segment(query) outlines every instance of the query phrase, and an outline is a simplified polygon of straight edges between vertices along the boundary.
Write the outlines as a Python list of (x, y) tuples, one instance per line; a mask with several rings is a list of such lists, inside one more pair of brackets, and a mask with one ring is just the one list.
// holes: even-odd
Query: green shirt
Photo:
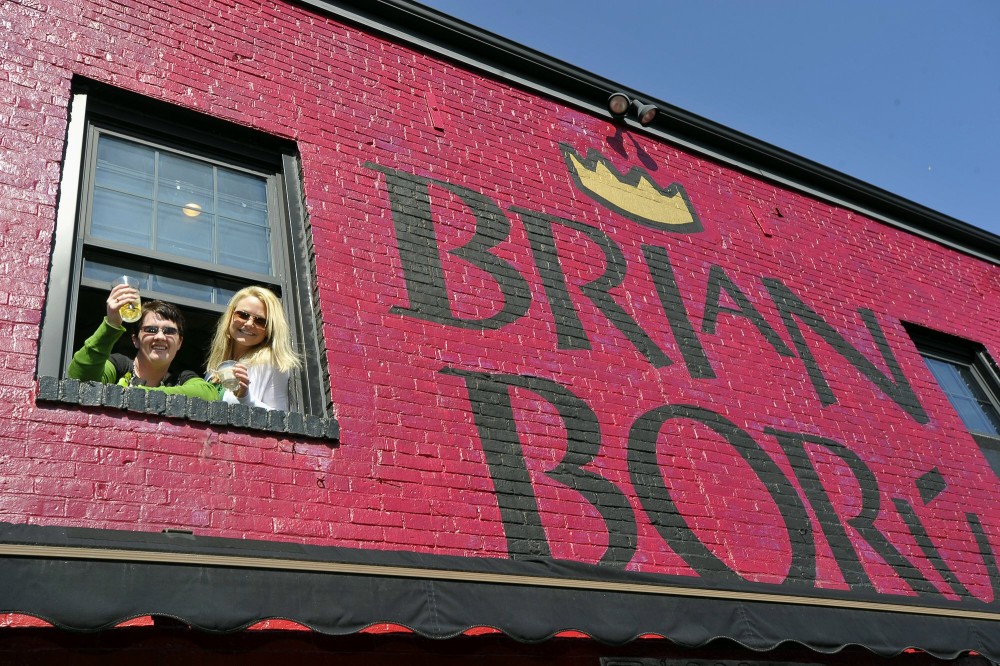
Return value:
[[(105, 318), (95, 333), (85, 341), (83, 347), (74, 354), (67, 373), (70, 378), (82, 380), (116, 384), (127, 387), (131, 385), (133, 360), (121, 354), (111, 354), (112, 349), (125, 330), (111, 325)], [(178, 394), (210, 401), (217, 401), (220, 397), (219, 389), (191, 371), (182, 371), (175, 377), (168, 373), (157, 387), (137, 386), (144, 389), (159, 391), (168, 394)]]

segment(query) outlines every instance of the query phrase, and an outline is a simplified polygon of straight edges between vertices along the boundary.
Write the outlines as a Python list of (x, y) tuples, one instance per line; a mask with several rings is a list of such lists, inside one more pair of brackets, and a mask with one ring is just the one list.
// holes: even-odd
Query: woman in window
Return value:
[(279, 298), (267, 288), (252, 286), (241, 290), (234, 295), (217, 326), (207, 364), (210, 374), (225, 360), (237, 361), (235, 373), (240, 385), (235, 391), (225, 390), (222, 398), (227, 402), (288, 411), (288, 381), (291, 370), (299, 367), (301, 362), (291, 345), (289, 329)]

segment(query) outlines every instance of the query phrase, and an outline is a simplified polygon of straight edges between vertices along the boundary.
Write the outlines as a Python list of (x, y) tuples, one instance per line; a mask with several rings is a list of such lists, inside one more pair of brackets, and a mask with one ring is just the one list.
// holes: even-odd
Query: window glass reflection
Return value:
[(149, 199), (153, 196), (155, 157), (155, 151), (147, 146), (112, 136), (102, 135), (99, 142), (95, 175), (95, 184), (97, 188), (131, 194)]
[(117, 192), (95, 188), (92, 207), (92, 215), (90, 232), (93, 236), (144, 248), (152, 248), (153, 205), (151, 200)]
[(112, 280), (124, 274), (136, 277), (140, 282), (140, 291), (150, 292), (166, 300), (173, 298), (181, 298), (224, 306), (240, 287), (228, 281), (216, 280), (201, 280), (187, 279), (178, 272), (157, 271), (151, 266), (128, 262), (118, 265), (114, 263), (84, 259), (83, 279), (93, 281), (102, 285), (110, 285)]
[(213, 248), (216, 244), (215, 235), (215, 216), (210, 213), (202, 213), (192, 216), (188, 209), (175, 206), (161, 205), (158, 209), (159, 215), (158, 219), (156, 247), (158, 251), (206, 261), (213, 261)]
[(995, 436), (1000, 436), (1000, 417), (973, 374), (972, 368), (964, 364), (954, 363), (931, 357), (924, 357), (928, 367), (967, 427), (971, 432)]
[(235, 267), (266, 274), (273, 274), (268, 211), (267, 183), (266, 178), (163, 149), (103, 133), (98, 136), (98, 160), (91, 210), (90, 235), (158, 253)]
[(268, 225), (267, 210), (266, 184), (263, 179), (224, 168), (218, 168), (218, 191), (219, 199), (218, 214), (239, 221), (259, 226), (264, 226)]
[(158, 201), (179, 207), (187, 207), (190, 211), (215, 212), (215, 191), (214, 166), (189, 158), (161, 152), (160, 157), (159, 176), (157, 180), (157, 197)]
[(226, 240), (220, 246), (218, 263), (256, 272), (270, 273), (270, 259), (269, 228), (250, 225), (224, 218), (220, 222), (219, 234)]

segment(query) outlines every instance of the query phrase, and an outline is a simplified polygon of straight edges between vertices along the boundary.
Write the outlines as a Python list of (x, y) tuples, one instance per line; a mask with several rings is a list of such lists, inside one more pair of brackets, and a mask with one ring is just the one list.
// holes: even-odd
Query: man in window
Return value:
[(213, 401), (219, 399), (219, 390), (190, 369), (171, 374), (170, 366), (183, 341), (184, 318), (176, 306), (160, 301), (143, 302), (137, 332), (131, 337), (138, 352), (134, 360), (123, 354), (111, 354), (112, 349), (125, 330), (120, 309), (139, 300), (139, 292), (129, 285), (115, 285), (107, 300), (106, 317), (97, 330), (74, 355), (68, 370), (69, 378), (117, 384), (124, 387), (138, 387)]

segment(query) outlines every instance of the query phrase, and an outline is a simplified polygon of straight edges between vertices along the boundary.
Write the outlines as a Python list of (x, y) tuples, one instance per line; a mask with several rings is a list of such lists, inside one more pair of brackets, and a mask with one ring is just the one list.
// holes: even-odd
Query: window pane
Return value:
[(221, 286), (215, 289), (215, 303), (223, 305), (227, 305), (232, 298), (240, 290), (236, 288), (228, 289)]
[(151, 235), (153, 214), (152, 201), (125, 194), (95, 188), (93, 201), (90, 234), (96, 237), (112, 240), (144, 248), (151, 248)]
[(946, 362), (935, 358), (925, 357), (925, 361), (938, 383), (945, 392), (950, 395), (957, 392), (962, 393), (962, 384), (959, 373), (952, 363)]
[(212, 251), (215, 244), (215, 223), (213, 214), (170, 205), (160, 205), (158, 208), (156, 250), (194, 259), (213, 261)]
[(84, 264), (83, 277), (97, 281), (107, 283), (107, 287), (106, 291), (110, 291), (113, 280), (126, 274), (137, 278), (140, 281), (139, 290), (148, 290), (148, 275), (138, 271), (124, 269), (121, 267), (108, 264), (99, 263), (85, 260)]
[(150, 147), (106, 134), (101, 134), (98, 139), (98, 152), (95, 180), (95, 187), (136, 195), (150, 200), (153, 195), (153, 182), (155, 151)]
[(267, 274), (274, 273), (271, 252), (267, 178), (170, 151), (165, 148), (146, 145), (101, 133), (98, 139), (98, 172), (94, 188), (89, 235), (181, 258), (197, 260)]
[(245, 284), (209, 278), (200, 279), (185, 275), (179, 271), (156, 270), (150, 265), (126, 261), (119, 265), (101, 257), (101, 261), (85, 257), (83, 275), (84, 279), (107, 285), (109, 291), (111, 281), (125, 273), (138, 278), (142, 292), (153, 292), (158, 297), (170, 301), (171, 297), (182, 298), (223, 306)]
[(160, 158), (157, 197), (161, 202), (202, 212), (214, 212), (215, 188), (213, 166), (193, 159), (161, 151)]
[(218, 211), (220, 215), (259, 226), (268, 226), (266, 181), (262, 178), (223, 168), (218, 168)]
[(1000, 416), (989, 400), (984, 389), (976, 377), (971, 367), (966, 364), (946, 361), (936, 358), (924, 357), (929, 368), (970, 432), (996, 436), (1000, 436)]
[(219, 245), (218, 263), (264, 273), (272, 273), (270, 250), (269, 223), (267, 211), (267, 191), (265, 179), (229, 169), (219, 168), (217, 175), (218, 181), (219, 237), (226, 240)]
[(271, 273), (269, 233), (269, 228), (246, 224), (241, 222), (224, 218), (220, 220), (219, 236), (225, 241), (220, 244), (218, 263), (261, 273)]
[(194, 281), (186, 280), (151, 274), (150, 279), (150, 288), (154, 291), (174, 296), (209, 302), (216, 302), (214, 298), (215, 289), (209, 284), (202, 284)]

